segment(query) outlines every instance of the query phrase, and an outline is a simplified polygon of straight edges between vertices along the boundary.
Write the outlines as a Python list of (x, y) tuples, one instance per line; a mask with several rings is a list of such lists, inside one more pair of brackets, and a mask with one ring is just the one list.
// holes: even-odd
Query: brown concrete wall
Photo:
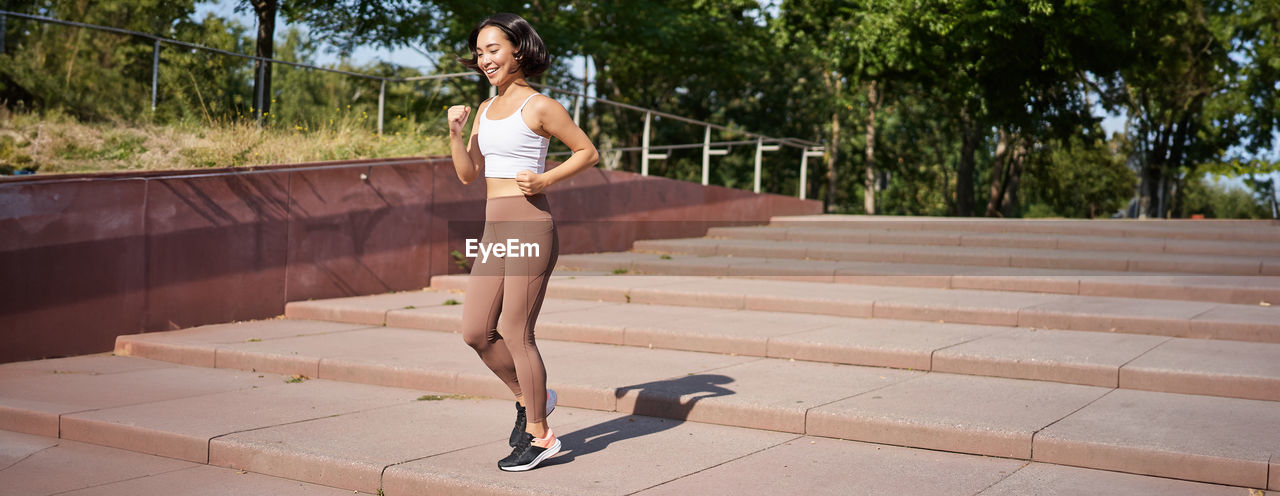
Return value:
[[(408, 158), (319, 163), (247, 169), (14, 178), (0, 182), (0, 362), (110, 351), (116, 335), (277, 316), (288, 301), (368, 294), (425, 287), (432, 275), (461, 272), (448, 253), (462, 250), (464, 238), (480, 236), (484, 215), (483, 182), (461, 185), (447, 158)], [(820, 214), (819, 202), (591, 168), (547, 191), (560, 234), (562, 254), (627, 250), (636, 239), (702, 236), (708, 226), (763, 224), (773, 215)]]

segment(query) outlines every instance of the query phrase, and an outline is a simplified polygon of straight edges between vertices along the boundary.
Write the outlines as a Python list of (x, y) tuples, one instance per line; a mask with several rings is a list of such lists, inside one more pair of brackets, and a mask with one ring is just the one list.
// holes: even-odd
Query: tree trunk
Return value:
[(1004, 129), (999, 129), (995, 155), (990, 176), (990, 180), (988, 201), (985, 212), (986, 217), (996, 217), (1000, 215), (998, 208), (1003, 199), (1004, 190), (1006, 186), (1005, 177), (1011, 163), (1012, 147), (1009, 142), (1010, 136)]
[(1177, 202), (1177, 195), (1181, 181), (1177, 174), (1183, 159), (1184, 148), (1190, 123), (1190, 116), (1185, 113), (1183, 118), (1178, 122), (1171, 146), (1170, 156), (1165, 169), (1165, 176), (1171, 178), (1167, 182), (1167, 188), (1165, 194), (1166, 201), (1162, 204), (1162, 217), (1168, 218)]
[(1149, 153), (1147, 162), (1143, 167), (1139, 218), (1159, 218), (1163, 217), (1165, 181), (1165, 174), (1168, 169), (1170, 142), (1173, 136), (1172, 124), (1168, 125), (1157, 123), (1156, 136)]
[[(1280, 187), (1274, 178), (1267, 181), (1267, 185), (1268, 199), (1270, 203), (1270, 212), (1272, 216), (1272, 219), (1280, 219), (1280, 201), (1277, 200), (1277, 191)], [(1254, 174), (1250, 173), (1250, 177), (1252, 178)]]
[[(840, 126), (838, 108), (832, 111), (831, 141), (827, 149), (827, 194), (824, 200), (824, 213), (828, 213), (836, 206), (836, 196), (838, 189), (837, 178), (838, 180), (837, 166)], [(841, 91), (842, 83), (839, 77), (834, 77), (833, 99), (837, 101)], [(828, 75), (827, 77), (829, 84), (832, 77)]]
[[(594, 100), (589, 100), (590, 104), (584, 104), (584, 111), (591, 109), (588, 113), (589, 117), (588, 121), (590, 127), (588, 132), (589, 136), (602, 137), (602, 131), (601, 127), (600, 116), (603, 112), (601, 105)], [(591, 60), (595, 69), (595, 73), (593, 78), (597, 97), (606, 95), (604, 88), (604, 74), (605, 60), (597, 56), (592, 56)]]
[(1009, 163), (1005, 177), (1005, 186), (1002, 193), (1003, 199), (1000, 208), (1001, 216), (1006, 218), (1012, 215), (1018, 201), (1017, 195), (1021, 172), (1025, 169), (1033, 145), (1029, 138), (1015, 140), (1012, 159)]
[(1008, 217), (1013, 214), (1013, 209), (1017, 202), (1017, 188), (1021, 172), (1024, 167), (1030, 147), (1028, 140), (1017, 135), (1008, 133), (1004, 130), (1000, 130), (997, 144), (996, 157), (993, 166), (989, 197), (985, 215), (989, 217)]
[[(615, 120), (614, 130), (607, 130), (603, 127), (607, 124), (603, 119), (607, 114), (617, 116), (616, 111), (617, 107), (604, 105), (594, 101), (590, 106), (592, 110), (589, 114), (590, 130), (588, 134), (599, 140), (596, 144), (600, 150), (609, 150), (625, 146), (616, 138), (621, 134), (621, 129)], [(610, 91), (611, 86), (608, 73), (609, 59), (598, 55), (592, 55), (592, 61), (595, 72), (593, 76), (596, 96), (600, 98), (612, 99), (614, 93)], [(601, 160), (601, 168), (607, 170), (618, 170), (622, 169), (623, 152), (610, 152), (602, 153)]]
[[(629, 110), (615, 106), (610, 106), (610, 111), (613, 115), (613, 122), (618, 134), (622, 136), (620, 146), (626, 148), (636, 148), (641, 146), (643, 142), (643, 114), (632, 114)], [(641, 157), (642, 151), (635, 151), (622, 154), (618, 169), (638, 174), (642, 172)], [(611, 79), (607, 84), (607, 99), (616, 102), (622, 101), (622, 93), (620, 89)]]
[[(69, 87), (74, 66), (84, 34), (84, 28), (71, 28), (72, 34), (67, 44), (66, 51), (70, 52), (65, 73), (64, 84), (64, 88)], [(88, 7), (87, 1), (80, 1), (77, 6), (78, 16), (83, 18)]]
[(960, 160), (957, 172), (956, 211), (957, 216), (972, 216), (974, 209), (974, 184), (973, 180), (975, 155), (979, 136), (979, 128), (965, 110), (961, 112), (962, 146)]
[[(254, 0), (252, 3), (257, 17), (258, 25), (255, 56), (267, 58), (273, 58), (273, 45), (274, 30), (278, 4), (278, 0)], [(255, 60), (255, 79), (253, 100), (255, 104), (254, 113), (255, 117), (265, 116), (269, 114), (272, 95), (271, 88), (271, 78), (272, 72), (270, 63)], [(259, 103), (258, 95), (262, 95)]]
[(1141, 173), (1140, 193), (1138, 213), (1138, 219), (1144, 219), (1151, 218), (1154, 214), (1158, 207), (1157, 202), (1157, 187), (1160, 181), (1159, 174), (1156, 166), (1148, 163), (1143, 166)]
[(865, 124), (865, 165), (864, 188), (864, 207), (866, 214), (873, 216), (876, 212), (876, 177), (874, 167), (874, 157), (876, 132), (875, 125), (875, 115), (880, 103), (880, 99), (877, 93), (877, 82), (873, 80), (869, 83), (868, 96), (868, 113)]

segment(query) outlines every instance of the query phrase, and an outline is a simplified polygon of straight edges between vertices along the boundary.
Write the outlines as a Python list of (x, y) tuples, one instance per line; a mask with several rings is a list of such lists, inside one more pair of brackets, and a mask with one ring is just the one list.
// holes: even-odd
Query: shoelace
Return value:
[(526, 433), (517, 443), (514, 449), (514, 454), (516, 459), (520, 458), (526, 450), (527, 451), (533, 447), (533, 440), (532, 435)]

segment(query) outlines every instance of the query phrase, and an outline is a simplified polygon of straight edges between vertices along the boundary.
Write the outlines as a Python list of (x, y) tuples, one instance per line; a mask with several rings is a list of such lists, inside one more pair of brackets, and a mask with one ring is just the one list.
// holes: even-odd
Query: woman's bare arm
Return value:
[(463, 184), (469, 184), (477, 178), (484, 166), (484, 158), (479, 149), (478, 140), (478, 133), (479, 117), (483, 112), (484, 108), (490, 103), (488, 99), (480, 105), (473, 121), (472, 128), (469, 139), (464, 141), (462, 137), (463, 126), (470, 112), (470, 107), (460, 105), (452, 107), (448, 110), (448, 116), (450, 132), (450, 145), (452, 158), (456, 173)]
[(558, 101), (548, 98), (536, 98), (529, 104), (540, 122), (539, 129), (544, 133), (555, 137), (573, 151), (571, 157), (552, 169), (541, 174), (536, 174), (526, 171), (517, 174), (517, 184), (525, 195), (537, 194), (547, 187), (570, 177), (597, 164), (599, 159), (598, 151), (587, 136), (573, 121), (566, 109)]

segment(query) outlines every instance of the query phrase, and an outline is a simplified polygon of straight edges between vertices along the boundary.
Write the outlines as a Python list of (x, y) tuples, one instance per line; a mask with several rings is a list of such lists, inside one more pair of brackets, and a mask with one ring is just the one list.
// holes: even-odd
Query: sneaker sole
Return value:
[(557, 438), (554, 444), (528, 464), (520, 466), (510, 467), (500, 467), (501, 470), (511, 472), (515, 472), (526, 471), (536, 467), (542, 462), (559, 452), (561, 448), (561, 441)]

